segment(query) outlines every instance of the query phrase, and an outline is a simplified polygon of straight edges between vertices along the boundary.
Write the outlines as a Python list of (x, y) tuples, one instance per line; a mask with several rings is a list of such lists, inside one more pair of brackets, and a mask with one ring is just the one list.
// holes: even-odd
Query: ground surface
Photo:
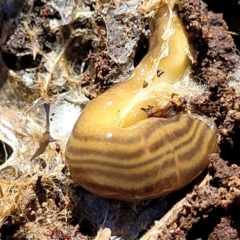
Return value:
[[(103, 200), (84, 191), (72, 180), (64, 163), (64, 148), (68, 134), (72, 125), (66, 114), (75, 119), (89, 98), (93, 98), (113, 84), (129, 75), (147, 51), (147, 20), (141, 13), (123, 12), (115, 12), (114, 3), (100, 2), (94, 11), (92, 0), (74, 1), (46, 1), (37, 0), (22, 2), (16, 1), (11, 5), (3, 5), (2, 20), (2, 48), (1, 79), (0, 138), (2, 142), (0, 146), (0, 239), (92, 239), (99, 232), (97, 239), (109, 239), (109, 228), (112, 235), (116, 235), (128, 240), (141, 238), (146, 239), (203, 239), (240, 239), (240, 221), (239, 217), (240, 205), (240, 90), (239, 86), (240, 74), (240, 60), (239, 56), (240, 40), (240, 4), (237, 0), (225, 1), (198, 0), (180, 1), (176, 9), (188, 32), (190, 40), (196, 51), (196, 62), (192, 69), (195, 80), (207, 84), (210, 93), (202, 95), (192, 101), (193, 109), (213, 119), (219, 130), (219, 153), (211, 154), (209, 167), (191, 184), (185, 188), (164, 198), (133, 204), (123, 202)], [(131, 46), (124, 52), (120, 51), (113, 45), (117, 42), (123, 45), (128, 41)], [(123, 17), (127, 19), (128, 31), (121, 21)], [(107, 16), (118, 15), (115, 21), (111, 21)], [(21, 13), (19, 18), (13, 20), (19, 9)], [(50, 116), (46, 115), (50, 105)], [(134, 10), (133, 2), (129, 8)], [(17, 7), (13, 12), (11, 6)]]

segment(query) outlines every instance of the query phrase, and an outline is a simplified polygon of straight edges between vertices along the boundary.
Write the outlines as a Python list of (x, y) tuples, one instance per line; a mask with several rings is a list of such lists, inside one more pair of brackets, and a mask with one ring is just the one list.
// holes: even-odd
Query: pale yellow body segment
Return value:
[[(129, 201), (134, 201), (154, 198), (176, 190), (186, 185), (194, 179), (208, 165), (208, 155), (216, 151), (217, 147), (217, 136), (216, 129), (201, 120), (182, 114), (169, 119), (155, 118), (147, 118), (146, 113), (140, 109), (145, 108), (149, 105), (153, 106), (155, 110), (162, 108), (168, 103), (174, 90), (172, 90), (171, 85), (184, 77), (190, 65), (190, 50), (185, 30), (177, 16), (165, 3), (157, 12), (155, 16), (154, 30), (150, 39), (150, 45), (148, 53), (128, 80), (113, 87), (89, 103), (77, 121), (71, 134), (66, 147), (66, 160), (73, 178), (77, 180), (84, 188), (97, 195), (108, 198), (112, 198)], [(161, 77), (156, 76), (158, 68), (164, 71)], [(166, 26), (172, 31), (167, 32)], [(145, 81), (147, 86), (143, 87)]]

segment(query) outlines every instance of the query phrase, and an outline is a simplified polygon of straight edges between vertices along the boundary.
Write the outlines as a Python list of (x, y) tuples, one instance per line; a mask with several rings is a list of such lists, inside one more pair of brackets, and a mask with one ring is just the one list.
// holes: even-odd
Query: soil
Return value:
[[(0, 239), (94, 239), (109, 239), (111, 234), (127, 240), (136, 239), (230, 239), (240, 239), (240, 168), (240, 90), (239, 85), (240, 69), (240, 2), (236, 0), (223, 1), (201, 0), (179, 1), (176, 9), (188, 33), (189, 39), (196, 52), (195, 63), (192, 67), (192, 75), (197, 82), (207, 85), (209, 92), (193, 99), (191, 103), (193, 111), (200, 112), (214, 121), (219, 131), (219, 152), (211, 155), (209, 167), (192, 183), (183, 189), (162, 198), (136, 203), (131, 203), (102, 199), (87, 192), (72, 180), (64, 163), (64, 145), (66, 138), (59, 135), (50, 136), (54, 115), (63, 117), (63, 110), (56, 103), (60, 98), (82, 109), (88, 101), (130, 74), (148, 50), (147, 34), (148, 26), (146, 17), (140, 13), (132, 14), (120, 13), (113, 23), (106, 18), (106, 8), (110, 15), (115, 13), (115, 2), (101, 1), (94, 9), (95, 2), (91, 0), (78, 1), (79, 7), (82, 11), (82, 16), (74, 12), (76, 1), (47, 1), (1, 1), (1, 44), (2, 54), (0, 82), (2, 107), (0, 113), (1, 118), (12, 120), (13, 115), (21, 123), (12, 129), (12, 136), (22, 139), (23, 145), (13, 146), (14, 138), (2, 137), (0, 147), (0, 200), (3, 204), (0, 211)], [(117, 51), (113, 36), (122, 36), (117, 41), (123, 45), (131, 40), (132, 46), (128, 52)], [(128, 23), (128, 30), (121, 25), (123, 17)], [(25, 113), (30, 112), (26, 118), (15, 112)], [(5, 125), (0, 120), (0, 124), (4, 130)], [(64, 60), (57, 60), (60, 56), (64, 56)], [(19, 161), (21, 155), (25, 162)], [(55, 111), (49, 113), (49, 107)], [(78, 94), (80, 87), (82, 92)]]

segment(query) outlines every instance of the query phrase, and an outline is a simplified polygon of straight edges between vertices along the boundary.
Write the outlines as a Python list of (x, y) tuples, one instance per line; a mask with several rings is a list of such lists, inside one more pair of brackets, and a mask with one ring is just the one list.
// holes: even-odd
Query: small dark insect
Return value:
[(157, 76), (159, 77), (165, 72), (163, 70), (159, 69), (157, 71)]
[(143, 88), (146, 88), (148, 86), (148, 82), (144, 81), (143, 84)]

